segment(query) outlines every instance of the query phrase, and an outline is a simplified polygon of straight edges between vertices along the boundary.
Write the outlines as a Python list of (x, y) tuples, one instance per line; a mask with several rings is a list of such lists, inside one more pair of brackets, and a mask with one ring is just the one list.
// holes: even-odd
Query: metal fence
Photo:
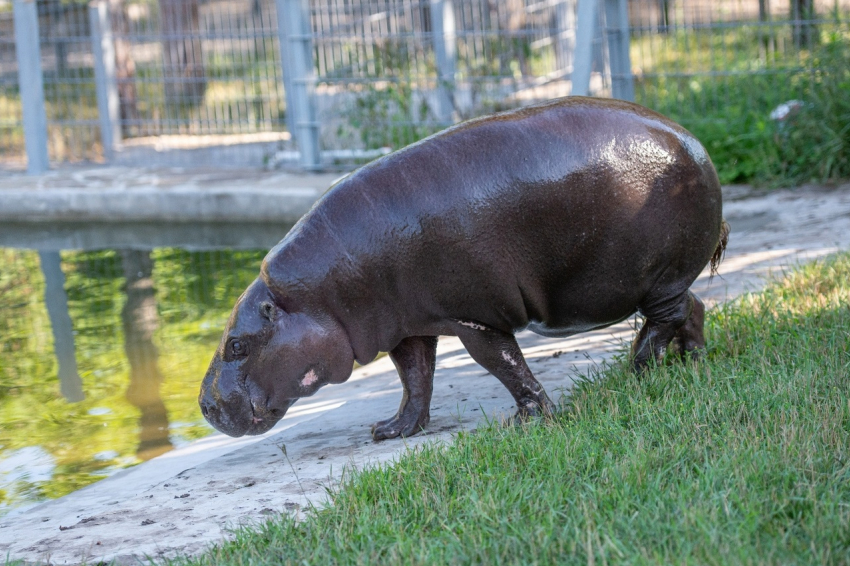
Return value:
[[(770, 77), (789, 83), (813, 70), (812, 48), (828, 33), (847, 33), (850, 0), (313, 0), (98, 0), (94, 3), (48, 0), (37, 2), (38, 37), (13, 39), (13, 16), (32, 3), (28, 0), (0, 0), (0, 164), (13, 168), (26, 164), (24, 125), (27, 74), (42, 73), (48, 154), (51, 163), (86, 161), (152, 165), (233, 165), (294, 164), (343, 167), (411, 142), (461, 119), (575, 92), (631, 98), (687, 122), (711, 116), (733, 96), (766, 114), (794, 90), (776, 91), (776, 101), (764, 96), (742, 96), (737, 84), (748, 77)], [(30, 63), (18, 65), (22, 48)]]
[[(51, 162), (102, 161), (107, 158), (122, 163), (190, 163), (199, 148), (231, 145), (238, 149), (227, 154), (236, 164), (261, 162), (265, 151), (288, 139), (274, 0), (200, 1), (170, 0), (101, 0), (97, 2), (50, 0), (37, 3), (38, 40), (27, 56), (41, 61), (49, 154)], [(16, 66), (15, 44), (12, 40), (13, 12), (25, 12), (29, 2), (16, 0), (4, 9), (0, 0), (0, 149), (0, 157), (6, 165), (20, 165), (24, 160), (22, 108), (17, 73), (29, 65)], [(209, 154), (209, 163), (221, 162), (222, 154)], [(168, 161), (170, 148), (180, 155), (180, 159)]]
[[(763, 96), (740, 97), (741, 91), (734, 89), (734, 83), (746, 82), (764, 88), (763, 77), (773, 77), (773, 85), (783, 85), (775, 94), (786, 97), (794, 91), (784, 87), (801, 75), (812, 75), (823, 62), (813, 56), (822, 42), (832, 34), (841, 34), (846, 44), (850, 38), (850, 2), (845, 1), (777, 0), (714, 2), (707, 0), (692, 0), (685, 2), (643, 0), (631, 3), (631, 65), (636, 78), (636, 97), (639, 102), (656, 109), (671, 111), (671, 106), (690, 107), (693, 116), (710, 116), (725, 105), (763, 105)], [(760, 110), (767, 116), (773, 107), (761, 106)]]

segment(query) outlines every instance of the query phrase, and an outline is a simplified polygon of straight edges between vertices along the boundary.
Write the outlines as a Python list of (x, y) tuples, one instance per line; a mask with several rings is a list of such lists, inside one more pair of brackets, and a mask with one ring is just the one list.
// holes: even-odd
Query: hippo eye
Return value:
[(239, 357), (244, 356), (247, 352), (247, 348), (244, 343), (238, 340), (232, 340), (230, 343), (230, 350), (231, 354), (235, 357)]

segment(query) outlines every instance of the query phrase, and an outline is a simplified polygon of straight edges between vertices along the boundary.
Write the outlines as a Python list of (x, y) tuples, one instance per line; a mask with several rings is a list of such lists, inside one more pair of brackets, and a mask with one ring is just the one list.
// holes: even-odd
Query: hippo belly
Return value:
[[(525, 328), (547, 336), (563, 336), (603, 327), (623, 320), (639, 310), (653, 312), (660, 298), (684, 295), (715, 250), (721, 224), (719, 198), (696, 183), (680, 182), (692, 177), (693, 163), (687, 159), (683, 165), (665, 172), (670, 185), (648, 186), (610, 171), (595, 172), (592, 192), (584, 171), (571, 173), (553, 183), (527, 185), (504, 195), (495, 212), (468, 216), (479, 204), (474, 202), (425, 223), (429, 232), (404, 242), (415, 269), (394, 262), (396, 287), (405, 289), (405, 300), (415, 302), (419, 313), (428, 312), (432, 320), (470, 319), (510, 333)], [(384, 265), (376, 271), (392, 271), (394, 266)]]

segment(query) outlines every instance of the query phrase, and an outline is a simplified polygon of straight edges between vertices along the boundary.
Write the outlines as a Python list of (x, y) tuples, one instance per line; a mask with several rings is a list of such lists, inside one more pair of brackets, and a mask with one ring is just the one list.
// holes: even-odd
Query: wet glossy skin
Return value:
[(673, 341), (685, 353), (703, 346), (701, 303), (687, 290), (720, 245), (722, 197), (715, 171), (703, 147), (681, 127), (642, 107), (618, 101), (572, 97), (461, 124), (365, 166), (336, 184), (266, 257), (259, 277), (239, 300), (202, 386), (200, 403), (210, 423), (229, 435), (254, 434), (268, 430), (297, 398), (310, 395), (322, 385), (347, 380), (354, 360), (365, 364), (382, 351), (389, 351), (406, 391), (397, 415), (374, 426), (375, 439), (413, 434), (427, 424), (437, 335), (458, 335), (474, 359), (496, 376), (514, 394), (521, 415), (548, 411), (552, 404), (526, 365), (512, 333), (527, 326), (539, 334), (564, 336), (617, 323), (639, 310), (648, 319), (632, 347), (636, 367), (641, 368)]

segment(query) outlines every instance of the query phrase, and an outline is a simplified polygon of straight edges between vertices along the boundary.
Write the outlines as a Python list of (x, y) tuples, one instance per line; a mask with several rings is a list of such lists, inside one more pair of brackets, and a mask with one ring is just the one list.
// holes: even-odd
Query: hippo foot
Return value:
[(513, 425), (523, 423), (535, 419), (550, 417), (554, 414), (555, 408), (554, 404), (547, 398), (540, 401), (536, 401), (530, 400), (518, 405), (518, 411), (508, 420), (508, 424)]
[(373, 440), (377, 441), (399, 437), (407, 437), (419, 433), (428, 423), (430, 419), (427, 415), (424, 419), (414, 418), (405, 418), (405, 415), (397, 415), (392, 418), (375, 423), (371, 429)]
[(689, 361), (698, 362), (704, 358), (706, 351), (704, 346), (699, 344), (687, 343), (683, 346), (683, 341), (681, 337), (677, 336), (670, 342), (666, 352), (676, 358), (686, 362)]

